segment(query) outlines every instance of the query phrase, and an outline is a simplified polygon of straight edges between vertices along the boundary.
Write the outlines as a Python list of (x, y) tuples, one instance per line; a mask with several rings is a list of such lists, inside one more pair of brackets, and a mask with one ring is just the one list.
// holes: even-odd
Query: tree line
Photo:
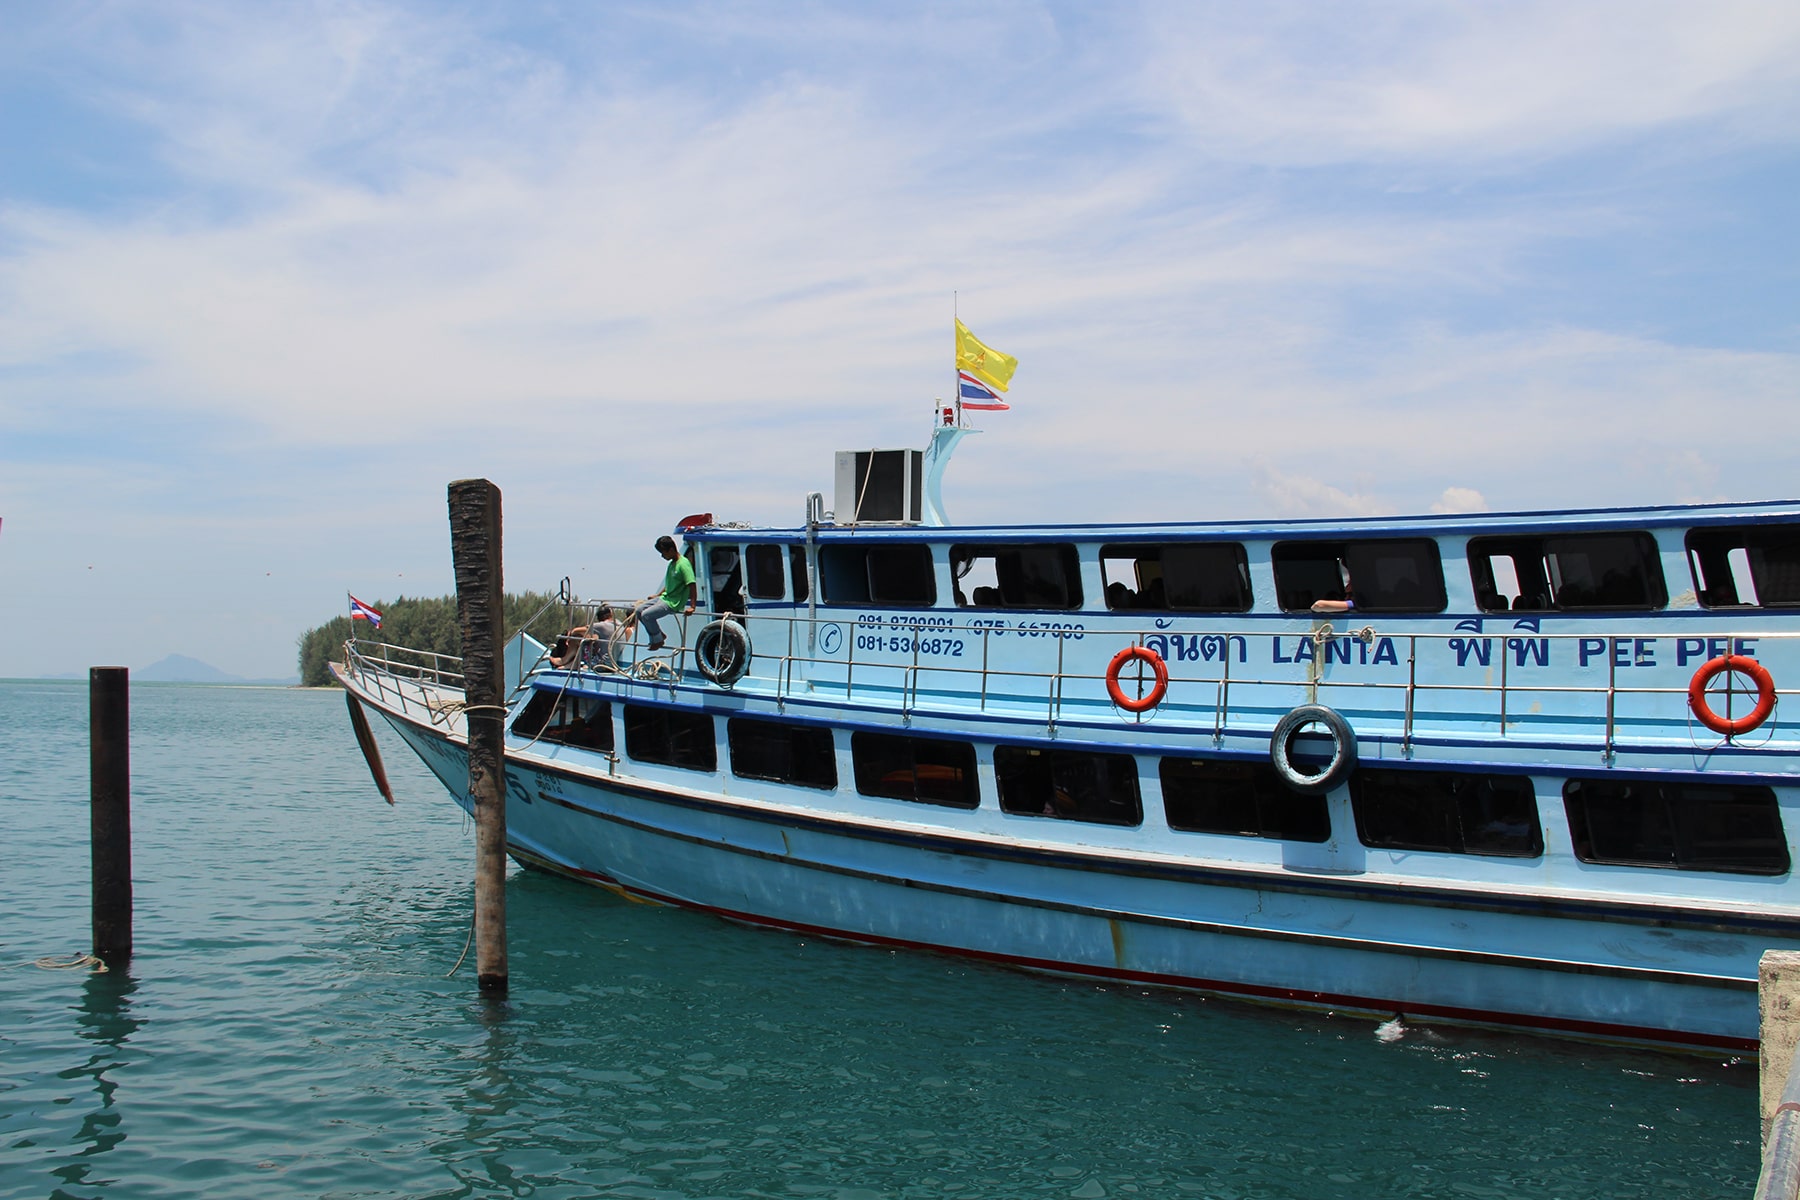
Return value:
[[(455, 596), (416, 598), (398, 597), (390, 601), (371, 602), (383, 617), (382, 627), (375, 631), (365, 622), (353, 633), (349, 616), (339, 616), (307, 631), (298, 638), (299, 672), (302, 686), (320, 686), (334, 683), (327, 664), (342, 658), (342, 646), (352, 637), (455, 656), (462, 654)], [(523, 629), (544, 644), (550, 644), (571, 625), (571, 614), (552, 594), (530, 591), (504, 596), (502, 641), (509, 640)], [(574, 614), (573, 624), (583, 623), (586, 613)]]

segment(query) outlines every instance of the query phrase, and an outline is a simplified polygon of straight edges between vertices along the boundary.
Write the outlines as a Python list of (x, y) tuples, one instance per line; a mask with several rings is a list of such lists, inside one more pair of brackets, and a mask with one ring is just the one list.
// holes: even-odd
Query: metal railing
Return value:
[[(1218, 744), (1235, 729), (1265, 731), (1298, 702), (1333, 703), (1391, 727), (1407, 753), (1422, 729), (1439, 735), (1448, 726), (1487, 738), (1558, 725), (1558, 737), (1592, 743), (1610, 759), (1629, 729), (1686, 720), (1688, 687), (1622, 683), (1617, 656), (1647, 639), (1673, 640), (1669, 632), (1505, 634), (1484, 639), (1466, 632), (1381, 634), (1372, 624), (1341, 632), (1327, 624), (1310, 631), (1283, 630), (1278, 638), (1311, 642), (1311, 656), (1283, 673), (1249, 663), (1248, 642), (1268, 632), (1197, 632), (1125, 626), (1073, 629), (1056, 622), (999, 627), (993, 622), (898, 621), (872, 625), (755, 613), (743, 622), (753, 643), (750, 668), (733, 687), (784, 703), (799, 696), (826, 695), (873, 705), (889, 703), (901, 714), (1038, 713), (1047, 725), (1112, 709), (1104, 683), (1105, 655), (1129, 643), (1159, 648), (1169, 670), (1168, 695), (1154, 711), (1121, 718), (1203, 730)], [(457, 659), (424, 654), (430, 665), (407, 663), (398, 647), (357, 643), (363, 649), (351, 662), (436, 686), (453, 686)], [(652, 677), (663, 685), (705, 678), (686, 669), (691, 619), (673, 615), (678, 628)], [(1353, 644), (1360, 643), (1360, 667), (1377, 642), (1389, 656), (1383, 678), (1347, 678)], [(1706, 639), (1706, 646), (1793, 642), (1800, 633), (1736, 632)], [(646, 659), (640, 630), (618, 643), (621, 676), (633, 678)], [(1741, 715), (1747, 695), (1725, 671), (1721, 716)], [(1572, 679), (1573, 661), (1582, 655), (1605, 660), (1604, 682)], [(1097, 646), (1090, 663), (1071, 665), (1071, 646), (1085, 638)], [(1466, 682), (1440, 677), (1473, 662), (1484, 677)], [(948, 639), (962, 641), (963, 656), (947, 660), (933, 653)], [(1519, 677), (1527, 660), (1559, 681)], [(1773, 721), (1751, 736), (1751, 744), (1773, 744)], [(843, 644), (822, 647), (817, 639), (833, 628)], [(1690, 720), (1700, 741), (1726, 741)], [(1592, 704), (1557, 705), (1561, 697), (1591, 698)], [(596, 605), (588, 600), (571, 604), (571, 614)], [(1668, 699), (1646, 713), (1642, 700)], [(630, 605), (613, 605), (620, 620)]]

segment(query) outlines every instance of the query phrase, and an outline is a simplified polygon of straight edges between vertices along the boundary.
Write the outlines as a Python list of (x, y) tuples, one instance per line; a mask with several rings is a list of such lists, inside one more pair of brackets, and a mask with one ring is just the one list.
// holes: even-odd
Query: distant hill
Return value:
[(135, 669), (131, 673), (132, 680), (150, 682), (221, 683), (244, 682), (239, 677), (231, 675), (202, 661), (184, 655), (172, 654), (149, 666)]
[[(282, 678), (247, 678), (227, 673), (207, 663), (184, 655), (172, 654), (149, 666), (130, 669), (131, 682), (161, 682), (227, 684), (265, 686), (296, 686), (300, 683), (297, 676)], [(85, 670), (78, 672), (66, 672), (44, 677), (53, 680), (87, 679), (89, 673)]]

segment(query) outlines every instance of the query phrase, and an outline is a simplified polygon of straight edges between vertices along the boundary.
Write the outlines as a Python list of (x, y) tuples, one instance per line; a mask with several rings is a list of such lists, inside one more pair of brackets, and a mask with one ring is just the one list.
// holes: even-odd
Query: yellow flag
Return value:
[(998, 391), (1005, 392), (1017, 366), (1016, 358), (998, 352), (986, 346), (973, 335), (959, 319), (955, 323), (956, 353), (956, 367), (969, 372)]

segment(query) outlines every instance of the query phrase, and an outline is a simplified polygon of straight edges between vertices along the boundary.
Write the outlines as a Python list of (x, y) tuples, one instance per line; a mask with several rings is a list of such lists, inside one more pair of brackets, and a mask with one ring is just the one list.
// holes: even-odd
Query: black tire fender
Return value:
[(708, 624), (698, 634), (695, 644), (695, 657), (702, 674), (717, 685), (730, 689), (748, 671), (752, 655), (751, 645), (746, 631), (734, 621), (721, 619)]
[[(1288, 787), (1304, 794), (1322, 794), (1343, 782), (1354, 769), (1357, 761), (1357, 746), (1354, 732), (1346, 719), (1330, 707), (1307, 703), (1292, 710), (1278, 722), (1271, 737), (1270, 749), (1271, 759), (1277, 773)], [(1300, 769), (1293, 758), (1292, 745), (1295, 737), (1304, 727), (1321, 724), (1328, 731), (1333, 743), (1331, 760), (1324, 771), (1315, 775)]]

